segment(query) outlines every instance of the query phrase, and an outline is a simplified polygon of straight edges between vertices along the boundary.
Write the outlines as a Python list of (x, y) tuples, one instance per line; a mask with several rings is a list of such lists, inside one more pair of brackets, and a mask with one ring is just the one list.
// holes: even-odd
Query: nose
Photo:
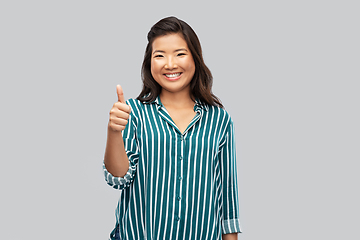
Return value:
[(171, 57), (170, 56), (167, 60), (167, 61), (164, 67), (169, 70), (177, 68), (177, 64), (175, 60)]

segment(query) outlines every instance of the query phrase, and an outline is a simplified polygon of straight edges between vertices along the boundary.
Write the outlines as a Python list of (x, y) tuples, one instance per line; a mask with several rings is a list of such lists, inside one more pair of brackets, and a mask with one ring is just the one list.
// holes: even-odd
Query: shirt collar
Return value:
[(163, 104), (161, 103), (160, 96), (157, 96), (156, 99), (149, 103), (152, 104), (156, 104), (157, 106), (158, 111), (162, 106), (163, 108)]
[[(196, 98), (195, 99), (194, 111), (198, 111), (198, 110), (202, 109), (206, 111), (208, 111), (209, 108), (207, 104), (203, 103), (200, 99)], [(160, 96), (157, 96), (156, 99), (149, 103), (154, 104), (156, 103), (158, 111), (162, 106), (163, 108), (163, 105), (160, 99)]]
[(208, 111), (208, 107), (209, 108), (207, 104), (203, 103), (200, 99), (196, 98), (195, 101), (194, 111), (198, 111), (196, 110), (202, 109), (206, 111)]

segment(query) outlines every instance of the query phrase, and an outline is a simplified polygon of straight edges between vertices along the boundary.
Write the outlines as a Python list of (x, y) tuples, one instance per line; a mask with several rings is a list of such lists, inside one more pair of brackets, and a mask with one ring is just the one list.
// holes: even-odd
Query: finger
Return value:
[(131, 111), (131, 107), (125, 103), (117, 102), (115, 102), (113, 107), (117, 108), (118, 109), (127, 113), (130, 113)]
[(118, 132), (119, 132), (125, 129), (125, 126), (115, 124), (111, 123), (109, 125), (112, 130)]
[(125, 112), (121, 111), (118, 111), (114, 112), (113, 116), (118, 118), (127, 119), (125, 120), (129, 119), (129, 114)]
[(110, 118), (114, 117), (118, 118), (127, 119), (125, 120), (129, 119), (129, 114), (116, 108), (112, 108), (114, 109), (111, 109), (110, 114), (109, 112)]
[(115, 125), (117, 125), (126, 126), (128, 122), (128, 120), (120, 118), (113, 117), (109, 119), (111, 120), (110, 121)]
[(118, 101), (122, 103), (126, 103), (125, 102), (123, 91), (121, 86), (119, 85), (117, 85), (117, 89)]

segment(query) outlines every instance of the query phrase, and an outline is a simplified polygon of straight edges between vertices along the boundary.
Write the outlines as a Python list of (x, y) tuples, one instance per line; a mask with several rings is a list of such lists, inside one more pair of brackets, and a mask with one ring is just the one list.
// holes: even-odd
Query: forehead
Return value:
[(158, 50), (166, 51), (166, 50), (170, 51), (175, 49), (184, 48), (188, 49), (188, 48), (187, 44), (183, 37), (181, 33), (173, 33), (162, 36), (156, 37), (152, 44), (152, 47), (153, 51)]

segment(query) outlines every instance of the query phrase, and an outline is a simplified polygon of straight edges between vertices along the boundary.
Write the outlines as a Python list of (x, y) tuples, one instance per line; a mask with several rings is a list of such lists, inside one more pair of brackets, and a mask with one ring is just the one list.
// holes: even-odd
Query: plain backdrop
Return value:
[(1, 193), (0, 216), (1, 222), (0, 239), (106, 239), (115, 224), (115, 212), (119, 191), (111, 188), (105, 183), (102, 170), (109, 112), (117, 98), (116, 85), (121, 83), (126, 98), (136, 98), (141, 89), (140, 70), (147, 41), (146, 36), (152, 25), (162, 18), (174, 15), (190, 24), (198, 35), (203, 48), (204, 58), (214, 77), (213, 92), (219, 97), (234, 120), (236, 131), (238, 180), (242, 231), (238, 238), (249, 240), (272, 239), (359, 239), (359, 186), (360, 136), (359, 95), (360, 65), (359, 4), (356, 0), (248, 1), (104, 1), (84, 0), (34, 1), (0, 1), (0, 125)]

